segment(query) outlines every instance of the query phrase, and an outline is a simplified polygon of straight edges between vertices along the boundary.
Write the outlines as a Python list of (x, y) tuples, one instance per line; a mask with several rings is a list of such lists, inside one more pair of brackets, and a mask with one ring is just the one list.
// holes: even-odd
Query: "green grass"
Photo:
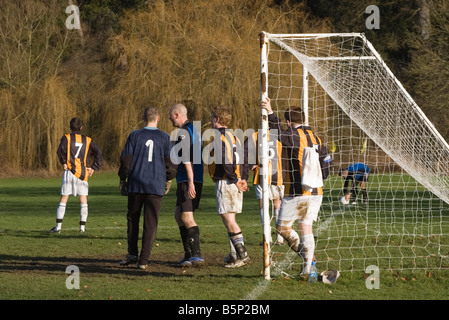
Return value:
[[(71, 300), (236, 300), (244, 299), (289, 300), (391, 299), (449, 299), (449, 270), (445, 267), (439, 269), (397, 270), (382, 270), (380, 276), (380, 289), (368, 290), (365, 285), (365, 273), (359, 270), (353, 271), (342, 270), (342, 275), (335, 284), (330, 286), (320, 282), (312, 285), (298, 279), (277, 277), (267, 281), (262, 277), (262, 248), (259, 244), (262, 238), (258, 206), (253, 191), (246, 193), (244, 199), (244, 212), (236, 217), (245, 235), (245, 243), (252, 260), (251, 264), (235, 270), (223, 267), (222, 258), (228, 254), (229, 246), (226, 231), (220, 218), (215, 213), (214, 186), (206, 175), (200, 209), (195, 214), (195, 219), (200, 227), (202, 251), (207, 264), (201, 268), (182, 269), (177, 264), (183, 254), (178, 230), (174, 218), (175, 188), (164, 198), (161, 212), (156, 245), (153, 249), (149, 269), (144, 271), (131, 267), (122, 268), (117, 264), (126, 254), (126, 197), (120, 197), (118, 190), (118, 178), (116, 173), (99, 172), (90, 180), (89, 215), (85, 234), (78, 234), (79, 208), (79, 198), (70, 197), (61, 234), (47, 234), (46, 230), (54, 226), (56, 209), (59, 199), (60, 178), (0, 179), (0, 300), (23, 300), (27, 299), (52, 300), (58, 299)], [(70, 264), (80, 268), (80, 289), (66, 289), (66, 269)], [(333, 249), (323, 252), (323, 240), (319, 237), (318, 248), (318, 268), (324, 269), (325, 254), (332, 255)], [(330, 227), (322, 237), (334, 239), (336, 231)], [(323, 203), (323, 222), (328, 217), (329, 203)], [(393, 240), (380, 237), (373, 240), (369, 240), (380, 243)], [(443, 245), (443, 250), (447, 250), (448, 240), (444, 238), (439, 240)], [(336, 217), (330, 226), (338, 227), (340, 217)], [(336, 261), (335, 255), (330, 261)]]

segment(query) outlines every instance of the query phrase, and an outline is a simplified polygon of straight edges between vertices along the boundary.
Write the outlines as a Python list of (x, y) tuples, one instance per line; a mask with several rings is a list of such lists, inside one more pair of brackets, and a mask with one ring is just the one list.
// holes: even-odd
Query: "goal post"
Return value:
[[(427, 269), (449, 267), (449, 146), (403, 86), (390, 70), (374, 47), (363, 34), (355, 33), (301, 34), (272, 34), (262, 31), (259, 36), (260, 40), (261, 76), (261, 99), (270, 97), (273, 111), (283, 120), (283, 112), (291, 106), (302, 106), (310, 126), (322, 139), (330, 151), (333, 161), (330, 177), (325, 182), (323, 202), (318, 221), (314, 225), (317, 265), (323, 269), (335, 268), (341, 270), (363, 270), (372, 263), (382, 269)], [(357, 204), (345, 206), (337, 200), (342, 196), (343, 180), (336, 173), (354, 162), (363, 162), (372, 169), (367, 186), (369, 201), (367, 205)], [(273, 246), (264, 241), (264, 277), (269, 280), (272, 275), (293, 275), (301, 262), (300, 258), (285, 246)], [(268, 193), (268, 173), (264, 172), (262, 181), (264, 225), (264, 239), (270, 239), (269, 234), (275, 233), (270, 215)], [(266, 111), (261, 109), (261, 166), (267, 168), (268, 155), (267, 135), (268, 123)]]
[[(268, 189), (268, 176), (269, 172), (267, 172), (269, 159), (268, 136), (268, 115), (266, 109), (261, 109), (261, 137), (258, 143), (261, 145), (259, 158), (262, 176), (262, 205), (263, 227), (263, 258), (264, 278), (268, 280), (270, 279), (271, 252), (270, 249), (271, 229), (269, 203), (270, 203)], [(261, 66), (260, 64), (261, 74), (261, 101), (268, 97), (267, 79), (268, 73), (268, 38), (266, 38), (264, 33), (260, 33), (260, 58)]]

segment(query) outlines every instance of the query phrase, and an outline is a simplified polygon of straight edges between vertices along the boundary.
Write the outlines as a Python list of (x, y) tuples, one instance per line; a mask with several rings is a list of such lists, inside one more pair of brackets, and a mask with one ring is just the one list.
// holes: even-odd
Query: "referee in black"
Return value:
[[(144, 112), (143, 119), (147, 125), (143, 128), (131, 132), (121, 154), (119, 171), (120, 183), (120, 190), (122, 195), (128, 195), (127, 227), (128, 255), (120, 264), (126, 265), (137, 262), (138, 269), (146, 269), (154, 241), (156, 236), (159, 214), (163, 197), (165, 193), (166, 182), (174, 178), (176, 174), (176, 166), (170, 161), (171, 142), (168, 134), (158, 129), (159, 115), (157, 108), (153, 107), (147, 107)], [(142, 206), (144, 210), (144, 222), (140, 255), (138, 256), (139, 223)]]

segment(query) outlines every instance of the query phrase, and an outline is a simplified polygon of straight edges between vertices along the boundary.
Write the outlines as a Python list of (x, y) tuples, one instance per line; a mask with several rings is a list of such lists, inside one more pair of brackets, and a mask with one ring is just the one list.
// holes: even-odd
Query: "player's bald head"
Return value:
[(170, 109), (170, 113), (176, 113), (180, 115), (187, 116), (187, 107), (186, 109), (185, 105), (181, 104), (177, 103), (179, 104), (174, 104)]

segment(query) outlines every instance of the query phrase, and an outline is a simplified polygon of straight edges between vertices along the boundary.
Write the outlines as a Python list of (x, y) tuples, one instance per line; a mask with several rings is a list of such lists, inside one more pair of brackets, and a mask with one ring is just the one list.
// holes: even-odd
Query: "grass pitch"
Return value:
[[(220, 218), (216, 215), (214, 189), (211, 179), (206, 176), (200, 208), (194, 215), (200, 229), (201, 249), (206, 262), (202, 268), (182, 268), (177, 265), (183, 254), (178, 228), (174, 220), (175, 188), (164, 198), (157, 237), (150, 259), (148, 270), (139, 270), (134, 266), (120, 267), (117, 262), (125, 257), (127, 251), (126, 234), (126, 197), (120, 197), (118, 189), (118, 178), (115, 172), (97, 172), (90, 181), (89, 214), (85, 234), (78, 233), (79, 209), (79, 198), (70, 197), (61, 234), (47, 234), (46, 230), (54, 226), (56, 209), (59, 201), (60, 178), (0, 179), (0, 300), (7, 300), (222, 300), (335, 300), (386, 299), (390, 300), (417, 299), (431, 299), (444, 300), (449, 298), (449, 271), (445, 269), (426, 271), (380, 271), (380, 289), (367, 289), (364, 271), (343, 272), (336, 284), (328, 285), (320, 282), (313, 285), (295, 278), (279, 277), (264, 281), (262, 273), (262, 231), (260, 225), (258, 204), (252, 190), (244, 195), (244, 212), (237, 217), (245, 238), (245, 243), (252, 261), (249, 265), (236, 269), (224, 269), (222, 259), (229, 251), (227, 234)], [(80, 289), (67, 289), (66, 282), (71, 274), (65, 272), (67, 267), (73, 265), (79, 268)]]

